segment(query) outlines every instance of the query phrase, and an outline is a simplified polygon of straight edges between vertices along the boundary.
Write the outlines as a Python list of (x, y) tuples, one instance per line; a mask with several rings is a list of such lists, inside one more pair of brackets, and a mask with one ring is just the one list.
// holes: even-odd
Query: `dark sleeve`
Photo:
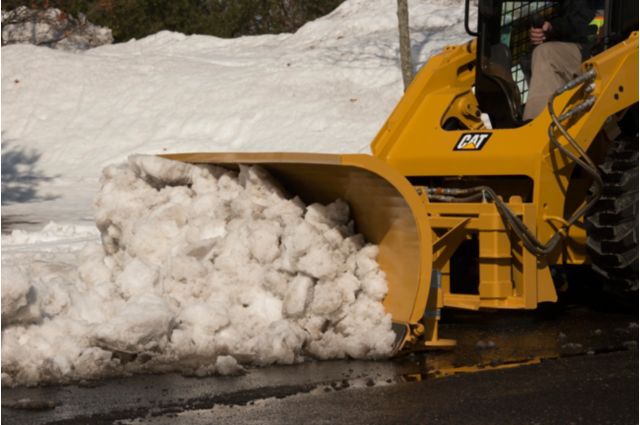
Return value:
[(586, 0), (569, 0), (560, 2), (560, 12), (558, 16), (551, 20), (552, 30), (547, 35), (548, 40), (572, 42), (583, 44), (588, 42), (591, 35), (595, 34), (597, 27), (589, 25), (595, 16), (595, 9), (590, 1)]

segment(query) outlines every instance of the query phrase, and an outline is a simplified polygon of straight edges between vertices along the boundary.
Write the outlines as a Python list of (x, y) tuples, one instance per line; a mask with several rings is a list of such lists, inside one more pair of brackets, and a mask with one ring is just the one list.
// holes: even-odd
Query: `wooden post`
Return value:
[(399, 33), (399, 39), (401, 67), (405, 92), (413, 79), (413, 67), (411, 53), (409, 25), (408, 0), (397, 0), (397, 9)]

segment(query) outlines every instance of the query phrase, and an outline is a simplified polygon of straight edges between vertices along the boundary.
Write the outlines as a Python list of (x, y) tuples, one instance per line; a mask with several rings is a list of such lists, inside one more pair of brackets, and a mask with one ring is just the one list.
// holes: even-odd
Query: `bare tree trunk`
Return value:
[(399, 33), (400, 56), (402, 73), (405, 92), (413, 79), (413, 67), (411, 55), (410, 37), (409, 30), (409, 25), (408, 0), (397, 0), (397, 9)]

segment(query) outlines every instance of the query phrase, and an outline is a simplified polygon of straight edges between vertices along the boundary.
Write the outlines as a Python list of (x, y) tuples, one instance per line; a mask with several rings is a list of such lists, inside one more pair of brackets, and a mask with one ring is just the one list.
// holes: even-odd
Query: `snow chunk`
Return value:
[(215, 368), (218, 373), (225, 376), (232, 375), (236, 375), (244, 372), (244, 369), (239, 365), (237, 361), (234, 357), (224, 355), (220, 356), (216, 359)]
[(286, 316), (299, 316), (303, 314), (307, 306), (308, 306), (311, 295), (314, 282), (310, 277), (302, 275), (298, 275), (288, 283), (288, 290), (284, 299), (283, 310)]
[(28, 280), (28, 278), (15, 267), (2, 265), (1, 278), (2, 283), (1, 288), (2, 321), (3, 325), (17, 320), (18, 313), (26, 307), (29, 303), (28, 297), (30, 292), (32, 291), (32, 287)]
[(99, 326), (95, 331), (95, 345), (112, 350), (140, 352), (156, 349), (162, 349), (166, 344), (171, 328), (173, 315), (166, 301), (157, 296), (147, 295), (126, 304), (124, 308), (106, 323)]

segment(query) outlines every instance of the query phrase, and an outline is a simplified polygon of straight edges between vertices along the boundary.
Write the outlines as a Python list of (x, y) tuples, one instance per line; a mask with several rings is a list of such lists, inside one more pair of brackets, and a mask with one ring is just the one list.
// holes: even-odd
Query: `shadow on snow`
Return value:
[(28, 149), (17, 146), (10, 141), (2, 140), (2, 146), (1, 163), (2, 171), (1, 175), (2, 181), (1, 187), (2, 197), (2, 205), (55, 199), (55, 196), (43, 196), (38, 193), (38, 186), (43, 182), (49, 181), (57, 176), (47, 176), (38, 170), (38, 162), (42, 155), (33, 149)]

